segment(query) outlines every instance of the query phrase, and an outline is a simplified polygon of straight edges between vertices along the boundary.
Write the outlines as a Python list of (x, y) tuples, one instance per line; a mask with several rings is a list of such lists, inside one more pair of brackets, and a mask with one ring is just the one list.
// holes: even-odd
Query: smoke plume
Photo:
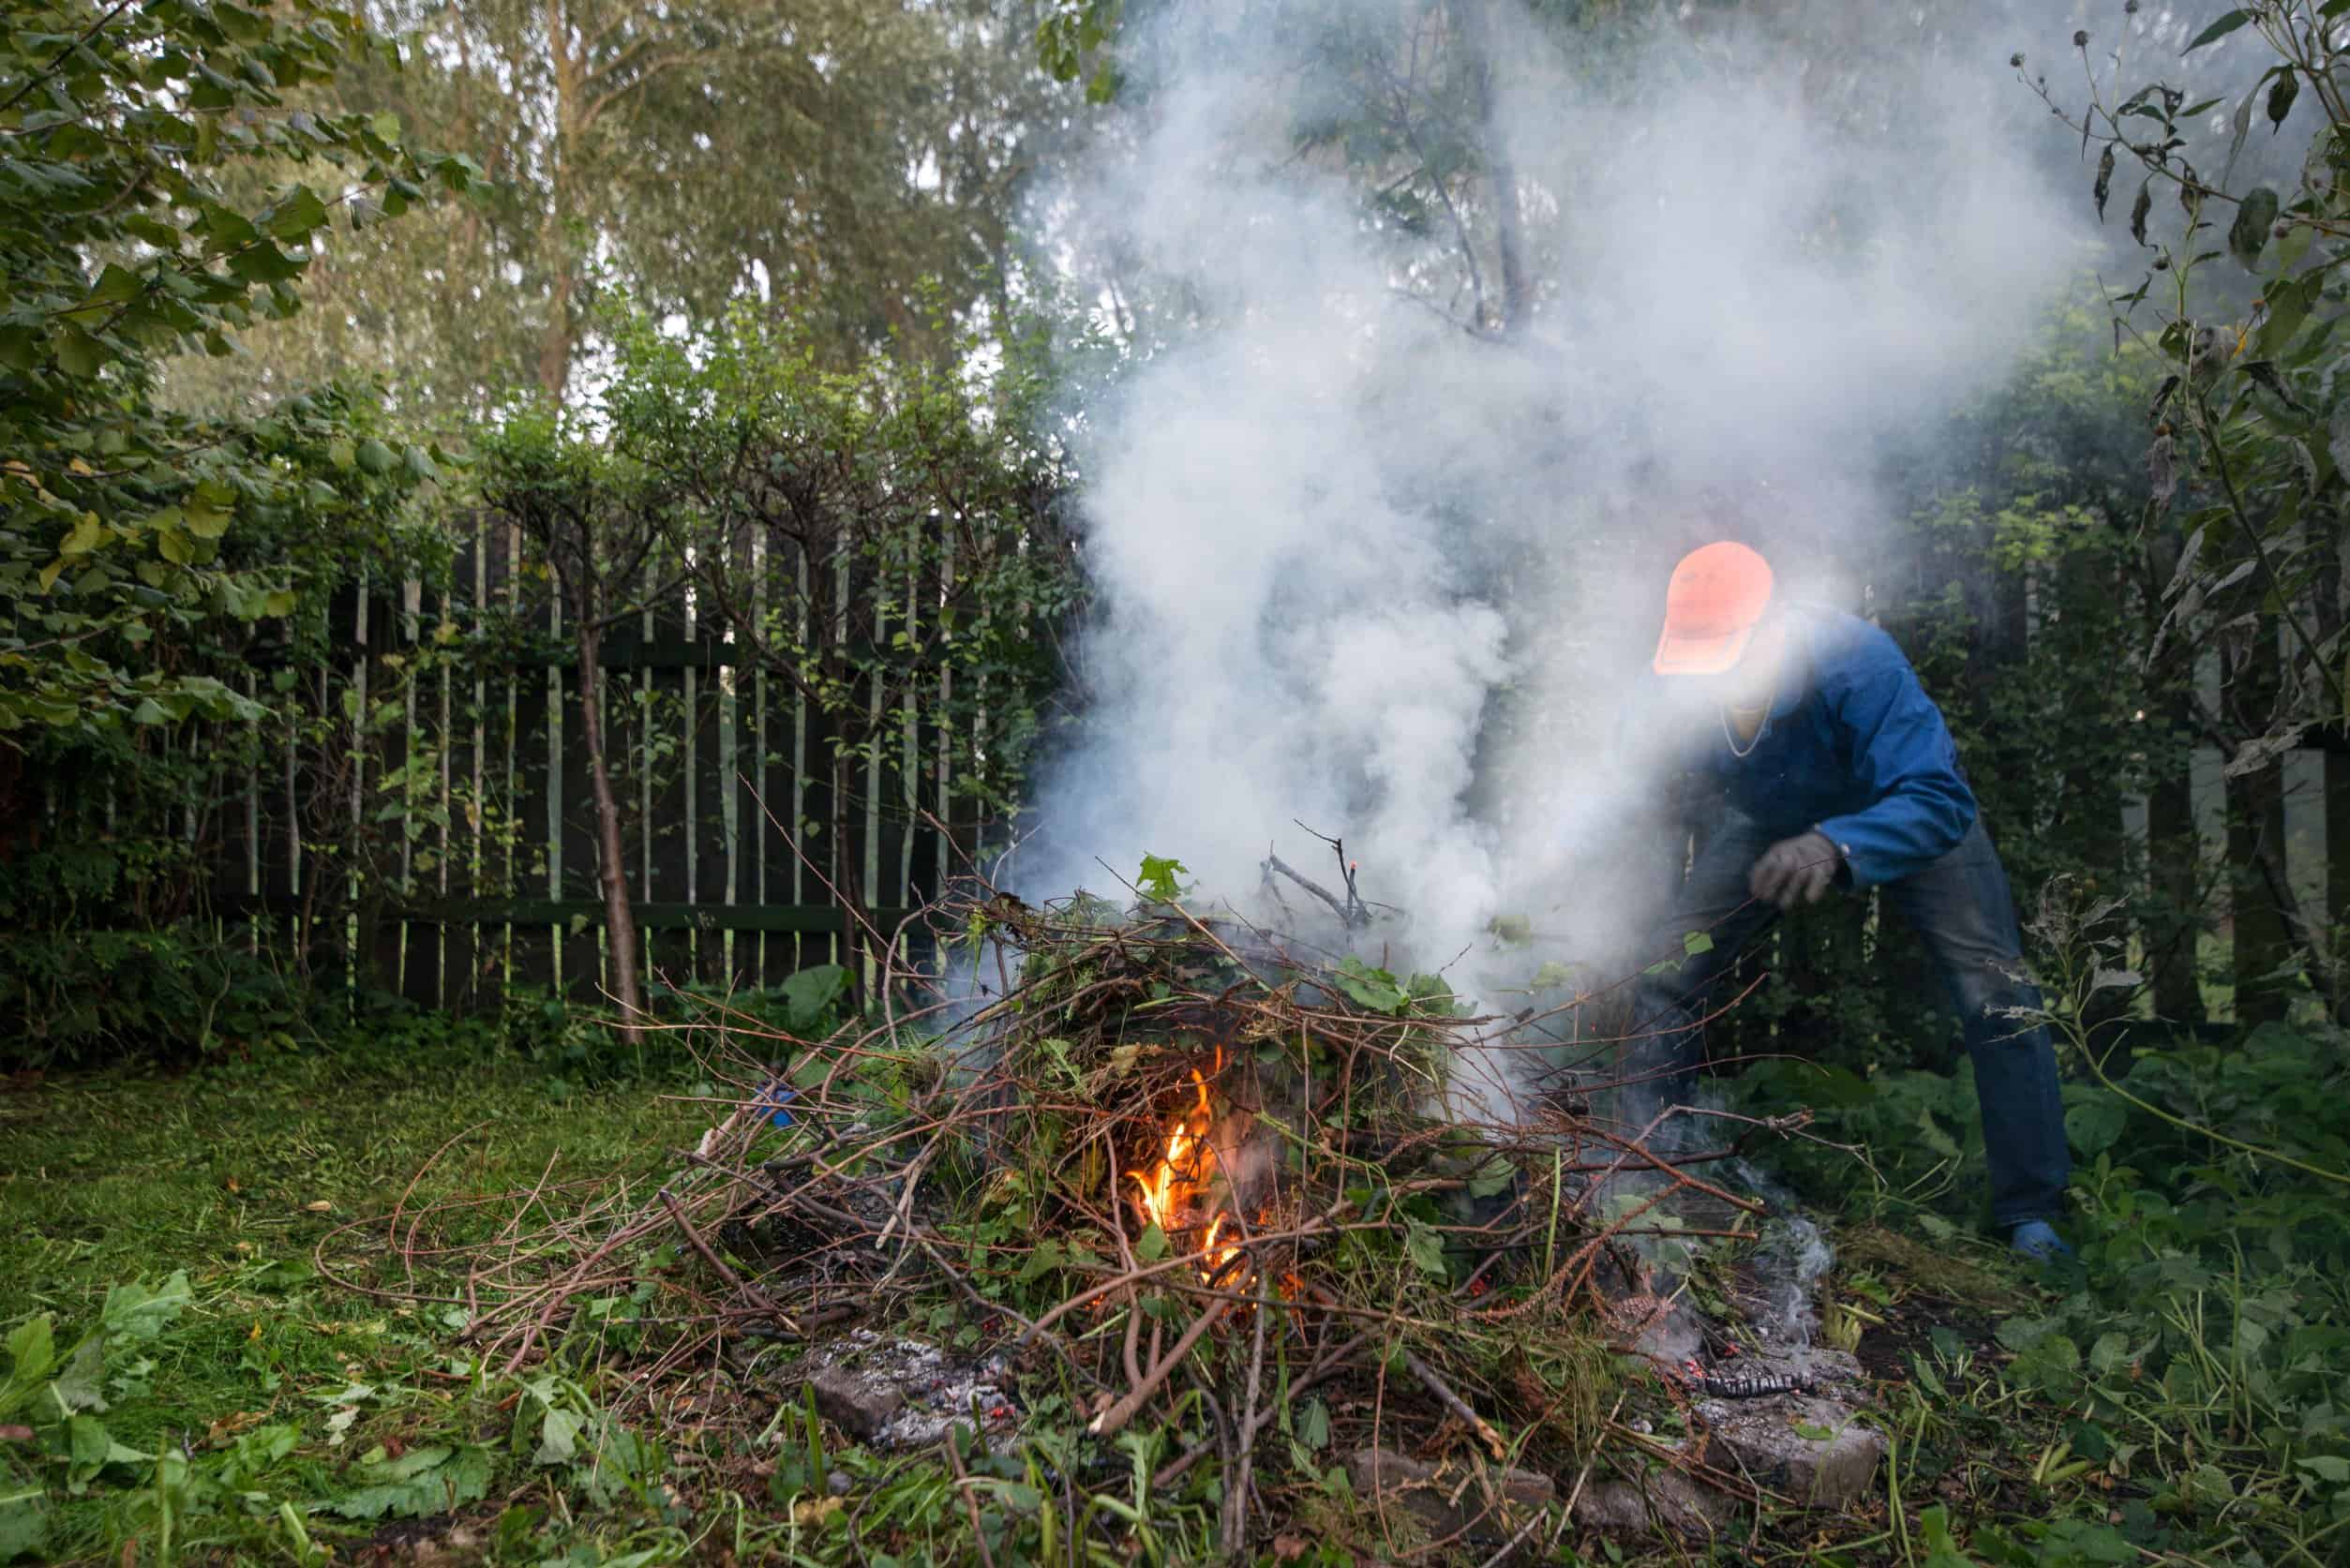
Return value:
[[(2094, 241), (2082, 176), (2008, 62), (2015, 48), (2067, 54), (2064, 7), (1789, 6), (1696, 9), (1593, 34), (1541, 20), (1513, 0), (1187, 5), (1127, 37), (1125, 106), (1049, 211), (1128, 352), (1112, 388), (1078, 417), (1085, 560), (1100, 599), (1084, 648), (1089, 703), (1080, 739), (1052, 766), (1017, 880), (1033, 896), (1113, 888), (1146, 853), (1181, 858), (1205, 894), (1249, 901), (1268, 848), (1335, 883), (1327, 854), (1294, 824), (1344, 836), (1368, 896), (1410, 911), (1403, 960), (1446, 963), (1500, 915), (1523, 915), (1563, 956), (1623, 949), (1664, 874), (1616, 850), (1652, 789), (1634, 747), (1665, 576), (1679, 551), (1729, 531), (1764, 546), (1803, 591), (1856, 606), (1889, 561), (1879, 456), (1997, 381)], [(1405, 94), (1415, 75), (1479, 106), (1480, 157), (1515, 176), (1518, 276), (1504, 277), (1492, 181), (1461, 181), (1414, 211), (1373, 199), (1382, 172), (1447, 156), (1391, 126), (1369, 153), (1345, 128), (1378, 117), (1382, 82)]]

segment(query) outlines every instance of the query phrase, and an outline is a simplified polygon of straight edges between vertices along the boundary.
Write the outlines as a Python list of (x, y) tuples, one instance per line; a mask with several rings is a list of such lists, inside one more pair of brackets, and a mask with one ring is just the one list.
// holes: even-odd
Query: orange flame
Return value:
[[(1197, 1228), (1187, 1216), (1207, 1194), (1215, 1168), (1215, 1152), (1209, 1137), (1214, 1119), (1205, 1076), (1195, 1068), (1191, 1073), (1197, 1104), (1170, 1120), (1164, 1156), (1153, 1172), (1127, 1172), (1137, 1187), (1137, 1204), (1145, 1218), (1172, 1239), (1184, 1231)], [(1198, 1245), (1205, 1259), (1203, 1275), (1214, 1279), (1240, 1249), (1235, 1245), (1219, 1243), (1227, 1217), (1220, 1213), (1209, 1218)]]

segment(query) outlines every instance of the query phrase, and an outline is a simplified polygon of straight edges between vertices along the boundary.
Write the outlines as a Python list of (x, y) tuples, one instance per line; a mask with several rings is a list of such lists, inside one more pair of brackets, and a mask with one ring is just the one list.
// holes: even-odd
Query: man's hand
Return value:
[(1818, 902), (1833, 883), (1843, 859), (1834, 843), (1819, 831), (1810, 831), (1774, 844), (1757, 860), (1749, 875), (1750, 893), (1758, 900), (1775, 903), (1782, 909), (1791, 908), (1799, 900), (1806, 903)]

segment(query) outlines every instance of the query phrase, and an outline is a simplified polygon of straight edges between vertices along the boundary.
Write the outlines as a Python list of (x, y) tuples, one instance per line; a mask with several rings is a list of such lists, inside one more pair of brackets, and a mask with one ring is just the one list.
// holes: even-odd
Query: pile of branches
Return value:
[[(1554, 1475), (1569, 1510), (1607, 1444), (1692, 1467), (1633, 1426), (1624, 1400), (1688, 1396), (1685, 1366), (1642, 1367), (1636, 1345), (1651, 1312), (1638, 1238), (1692, 1232), (1667, 1216), (1676, 1198), (1701, 1193), (1740, 1234), (1760, 1205), (1705, 1174), (1744, 1138), (1788, 1127), (1723, 1115), (1721, 1146), (1669, 1154), (1651, 1146), (1662, 1118), (1629, 1127), (1598, 1113), (1622, 1040), (1471, 1011), (1439, 978), (1394, 976), (1345, 947), (1377, 940), (1350, 918), (1324, 948), (1164, 900), (1115, 906), (1087, 897), (1042, 909), (972, 885), (925, 916), (952, 947), (926, 999), (824, 1039), (795, 1039), (722, 1007), (692, 1031), (714, 1083), (713, 1123), (694, 1147), (666, 1150), (662, 1176), (594, 1188), (534, 1240), (511, 1222), (488, 1246), (467, 1242), (469, 1331), (486, 1365), (513, 1372), (585, 1329), (587, 1305), (633, 1290), (666, 1336), (644, 1350), (632, 1384), (654, 1403), (687, 1372), (742, 1366), (742, 1347), (815, 1346), (852, 1324), (879, 1329), (953, 1322), (1009, 1360), (1029, 1404), (1056, 1395), (1099, 1463), (1127, 1471), (1120, 1433), (1157, 1428), (1152, 1492), (1219, 1477), (1224, 1547), (1264, 1539), (1329, 1491), (1321, 1467), (1366, 1451), (1459, 1460), (1488, 1501), (1456, 1534), (1531, 1531), (1541, 1517), (1509, 1510), (1504, 1465)], [(1573, 1093), (1534, 1068), (1534, 1043), (1582, 1035)], [(438, 1257), (423, 1217), (394, 1212), (389, 1237), (404, 1267)]]

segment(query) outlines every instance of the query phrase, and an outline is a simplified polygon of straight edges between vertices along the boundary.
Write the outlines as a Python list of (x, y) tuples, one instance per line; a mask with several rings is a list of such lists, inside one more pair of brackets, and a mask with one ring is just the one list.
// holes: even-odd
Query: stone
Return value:
[(877, 1438), (905, 1406), (905, 1396), (899, 1389), (877, 1377), (860, 1374), (842, 1366), (828, 1366), (808, 1379), (819, 1412), (846, 1433), (868, 1442)]
[(1661, 1465), (1639, 1478), (1618, 1478), (1589, 1484), (1575, 1501), (1574, 1519), (1580, 1526), (1618, 1539), (1641, 1539), (1667, 1532), (1691, 1537), (1706, 1538), (1733, 1521), (1738, 1508), (1733, 1501), (1700, 1485), (1683, 1472)]
[(1853, 1408), (1835, 1399), (1812, 1395), (1777, 1396), (1749, 1400), (1702, 1400), (1694, 1409), (1707, 1428), (1705, 1460), (1715, 1468), (1743, 1476), (1797, 1503), (1819, 1508), (1841, 1509), (1871, 1491), (1888, 1445), (1883, 1434), (1859, 1422)]
[(1527, 1514), (1549, 1505), (1556, 1494), (1555, 1482), (1546, 1474), (1516, 1469), (1487, 1469), (1487, 1485), (1492, 1486), (1501, 1507), (1490, 1506), (1474, 1469), (1466, 1464), (1429, 1464), (1381, 1448), (1368, 1448), (1353, 1453), (1345, 1462), (1355, 1495), (1367, 1501), (1375, 1496), (1411, 1510), (1435, 1540), (1459, 1535), (1500, 1540), (1524, 1522)]
[(1008, 1388), (1010, 1370), (995, 1358), (973, 1359), (953, 1354), (934, 1344), (857, 1329), (811, 1350), (803, 1377), (815, 1396), (819, 1413), (852, 1437), (877, 1449), (899, 1450), (936, 1446), (957, 1423), (972, 1427), (991, 1450), (1006, 1450), (1018, 1435), (1022, 1414)]

